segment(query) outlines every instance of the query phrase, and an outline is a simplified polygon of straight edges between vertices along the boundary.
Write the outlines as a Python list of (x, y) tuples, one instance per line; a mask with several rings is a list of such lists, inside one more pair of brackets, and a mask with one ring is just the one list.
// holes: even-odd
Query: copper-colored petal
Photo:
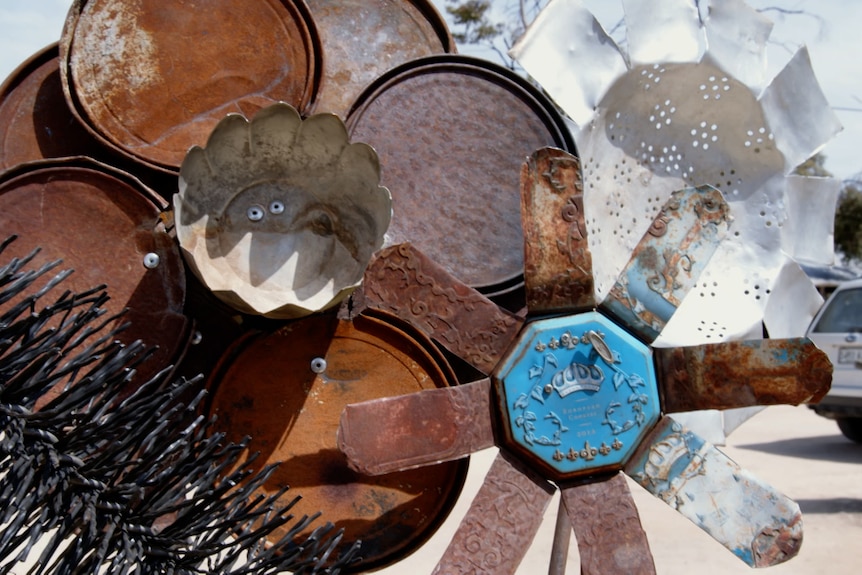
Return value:
[(688, 347), (655, 349), (657, 376), (661, 390), (663, 410), (668, 413), (706, 409), (725, 409), (759, 405), (817, 403), (829, 389), (832, 377), (832, 367), (827, 356), (806, 338), (738, 341)]
[(610, 476), (595, 478), (583, 483), (562, 488), (562, 498), (573, 527), (578, 542), (582, 575), (650, 575), (656, 572), (650, 548), (629, 488), (623, 475), (616, 473)]
[(379, 399), (348, 405), (342, 413), (338, 436), (338, 447), (347, 456), (350, 467), (364, 475), (377, 475), (460, 458), (494, 444), (490, 407), (490, 380), (484, 379), (473, 383), (452, 387), (427, 390), (407, 395)]
[(727, 232), (730, 221), (729, 208), (720, 191), (710, 186), (675, 191), (665, 204), (650, 228), (632, 252), (632, 257), (601, 304), (601, 308), (615, 317), (649, 344), (656, 338), (678, 308), (683, 298), (696, 284), (698, 278)]
[(589, 310), (595, 307), (592, 259), (588, 244), (583, 205), (583, 186), (579, 161), (575, 156), (557, 148), (542, 148), (534, 153), (521, 167), (521, 214), (525, 240), (525, 283), (527, 307), (532, 314), (565, 311), (575, 312)]
[(625, 472), (644, 488), (694, 523), (751, 567), (764, 567), (784, 562), (797, 554), (802, 542), (802, 517), (797, 504), (739, 466), (714, 446), (686, 429), (668, 416), (660, 421), (626, 465)]
[(522, 326), (523, 319), (501, 308), (475, 290), (461, 282), (410, 244), (404, 243), (382, 250), (368, 267), (363, 282), (363, 292), (366, 305), (392, 313), (407, 321), (431, 337), (448, 350), (484, 373), (489, 373), (497, 364)]
[(514, 573), (524, 556), (541, 524), (544, 512), (551, 499), (554, 490), (550, 484), (511, 462), (501, 453), (497, 457), (447, 549), (434, 571), (434, 575), (452, 575), (482, 573), (501, 575)]

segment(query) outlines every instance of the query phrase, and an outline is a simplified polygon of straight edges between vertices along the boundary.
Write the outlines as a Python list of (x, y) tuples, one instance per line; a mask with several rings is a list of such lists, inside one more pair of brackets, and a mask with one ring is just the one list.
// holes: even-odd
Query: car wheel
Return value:
[(858, 417), (846, 417), (836, 419), (839, 428), (843, 435), (854, 442), (862, 443), (862, 418)]

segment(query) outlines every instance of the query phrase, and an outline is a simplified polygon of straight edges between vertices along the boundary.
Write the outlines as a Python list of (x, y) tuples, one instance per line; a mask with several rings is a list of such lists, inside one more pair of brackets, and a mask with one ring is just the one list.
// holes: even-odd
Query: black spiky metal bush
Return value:
[[(26, 560), (30, 574), (212, 574), (337, 573), (356, 558), (358, 543), (341, 550), (341, 532), (326, 522), (304, 537), (299, 537), (319, 516), (293, 517), (291, 507), (275, 504), (287, 490), (266, 497), (254, 493), (275, 470), (273, 465), (254, 473), (251, 462), (237, 463), (247, 443), (229, 444), (199, 412), (198, 380), (170, 381), (170, 368), (142, 383), (135, 380), (136, 369), (151, 353), (143, 343), (121, 344), (116, 338), (120, 317), (107, 317), (103, 307), (108, 298), (104, 285), (80, 294), (58, 289), (70, 271), (57, 272), (59, 261), (28, 270), (38, 250), (22, 258), (5, 258), (4, 252), (15, 237), (0, 242), (0, 292), (0, 574), (11, 573)], [(286, 534), (274, 542), (270, 536), (282, 526), (289, 526)]]

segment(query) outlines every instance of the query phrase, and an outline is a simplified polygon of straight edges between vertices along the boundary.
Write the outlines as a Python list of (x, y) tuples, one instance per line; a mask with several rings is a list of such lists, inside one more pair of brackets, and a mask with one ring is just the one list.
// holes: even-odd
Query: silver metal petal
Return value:
[(801, 47), (782, 70), (773, 80), (760, 97), (765, 117), (775, 139), (775, 144), (785, 156), (785, 173), (790, 172), (798, 165), (821, 149), (830, 139), (841, 131), (842, 127), (837, 117), (829, 105), (815, 77), (807, 48)]
[(617, 45), (588, 10), (578, 0), (556, 0), (548, 5), (539, 15), (521, 39), (515, 44), (510, 53), (577, 124), (582, 126), (590, 120), (596, 106), (612, 83), (627, 70), (626, 62)]
[(784, 264), (777, 274), (773, 290), (768, 299), (764, 312), (764, 323), (770, 337), (779, 338), (799, 337), (804, 335), (810, 323), (823, 303), (823, 299), (813, 282), (801, 268), (798, 263), (789, 257), (785, 257)]
[(709, 60), (757, 92), (761, 91), (766, 81), (767, 61), (766, 51), (768, 39), (773, 27), (773, 22), (751, 7), (743, 0), (724, 0), (709, 2), (709, 15), (706, 25), (708, 49), (707, 56)]
[(677, 62), (696, 62), (700, 60), (706, 48), (706, 37), (702, 27), (696, 5), (689, 0), (622, 0), (625, 12), (629, 59), (632, 65)]
[(842, 183), (836, 178), (822, 178), (799, 176), (788, 176), (785, 196), (785, 206), (787, 213), (787, 221), (781, 229), (782, 250), (798, 262), (813, 264), (830, 265), (834, 264), (834, 215)]

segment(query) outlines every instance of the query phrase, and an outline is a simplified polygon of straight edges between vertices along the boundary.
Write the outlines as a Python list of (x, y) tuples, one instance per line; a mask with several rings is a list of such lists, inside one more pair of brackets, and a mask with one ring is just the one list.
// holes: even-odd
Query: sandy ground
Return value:
[[(731, 435), (722, 450), (737, 462), (799, 503), (804, 515), (804, 540), (799, 556), (784, 564), (758, 571), (770, 575), (857, 575), (862, 569), (862, 448), (841, 436), (834, 422), (821, 418), (805, 407), (777, 406), (768, 408), (745, 423)], [(659, 575), (752, 574), (753, 570), (687, 520), (632, 482), (631, 488), (650, 543)], [(407, 559), (376, 573), (422, 575), (429, 574), (443, 552), (481, 482), (495, 454), (493, 449), (473, 456), (465, 490), (447, 521), (428, 543)], [(518, 571), (518, 575), (534, 575), (548, 572), (558, 500), (556, 496), (548, 509), (541, 529)], [(567, 569), (569, 575), (580, 573), (576, 541), (572, 536)]]

